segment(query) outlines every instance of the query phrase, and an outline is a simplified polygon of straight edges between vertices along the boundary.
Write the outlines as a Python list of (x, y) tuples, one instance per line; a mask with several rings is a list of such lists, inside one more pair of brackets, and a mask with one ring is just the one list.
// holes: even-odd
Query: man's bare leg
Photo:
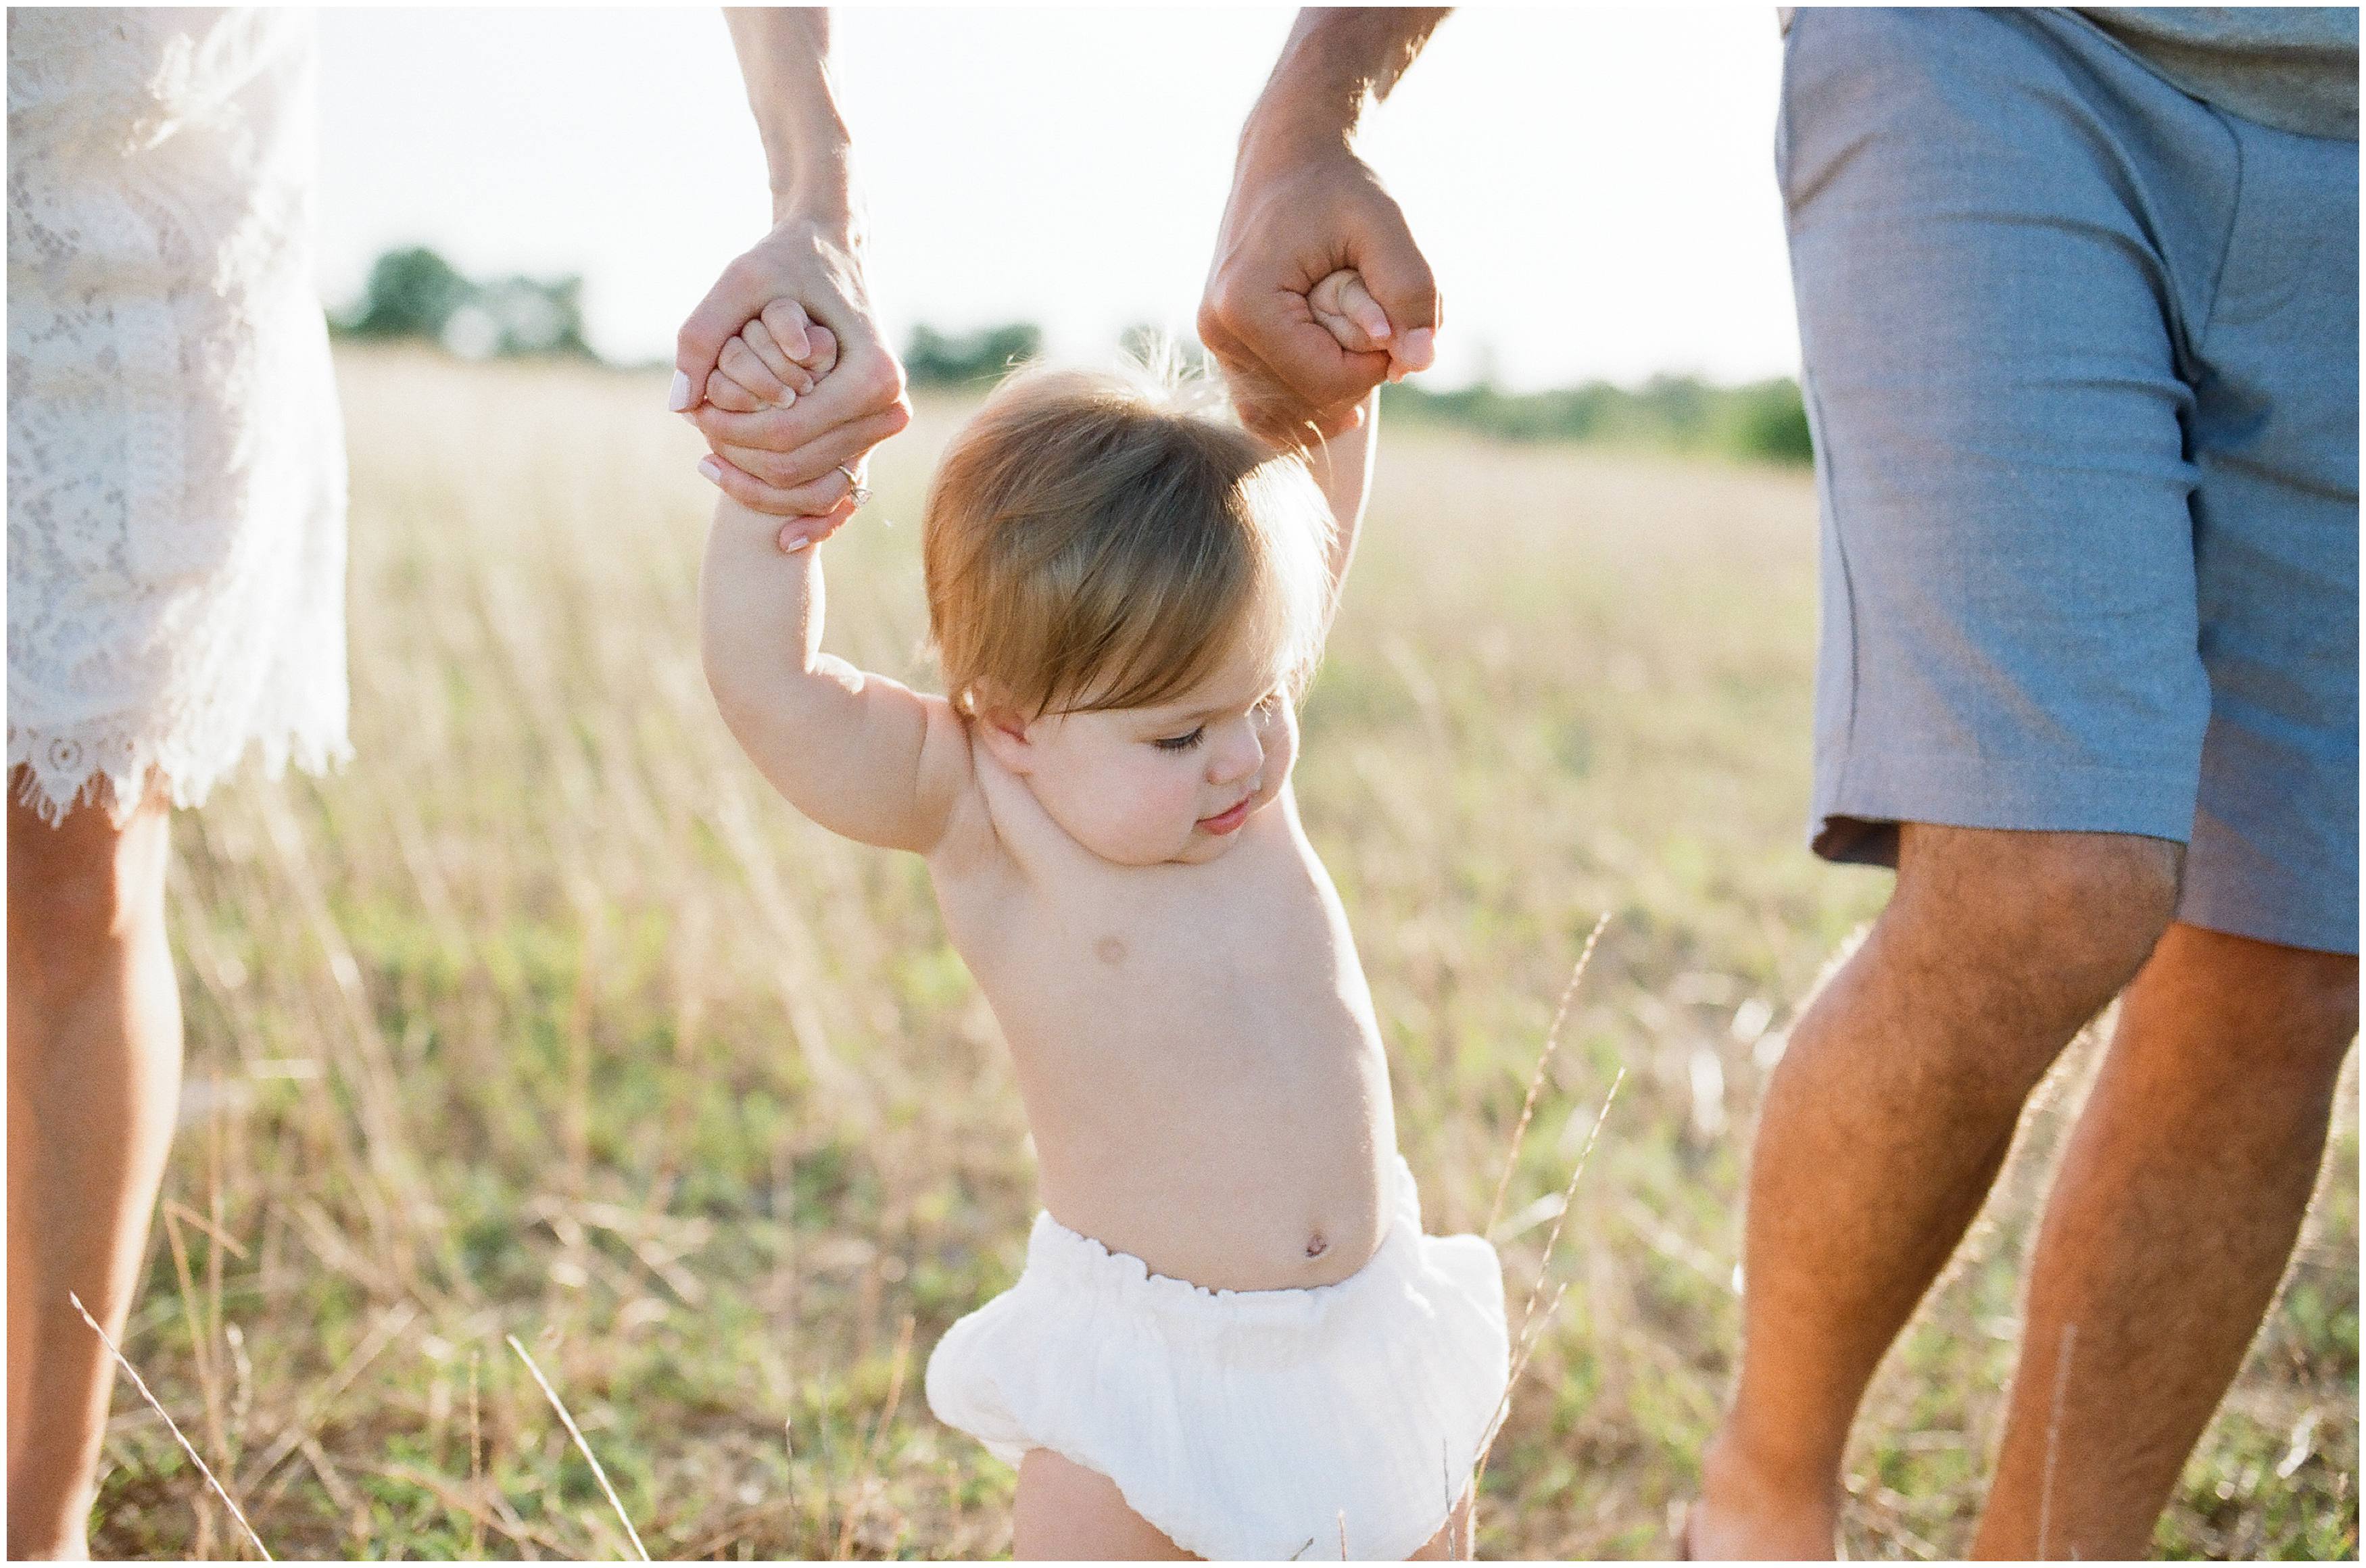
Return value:
[(163, 886), (169, 838), (166, 806), (148, 803), (119, 831), (96, 808), (78, 809), (54, 828), (12, 797), (8, 827), (8, 1421), (7, 1550), (11, 1558), (86, 1555), (86, 1520), (112, 1383), (112, 1361), (66, 1300), (71, 1288), (118, 1338), (127, 1318), (174, 1125), (181, 1063), (181, 1020), (164, 923)]
[(2274, 946), (2175, 924), (2124, 996), (2115, 1038), (2063, 1157), (2034, 1255), (2020, 1363), (1993, 1491), (1973, 1551), (1980, 1558), (2141, 1558), (2188, 1455), (2236, 1372), (2281, 1278), (2317, 1176), (2337, 1081), (2359, 1020), (2356, 958)]
[(1687, 1547), (1700, 1557), (1805, 1558), (1833, 1554), (1840, 1464), (1851, 1423), (1872, 1372), (1975, 1216), (2007, 1152), (2025, 1098), (2068, 1041), (2140, 968), (2170, 916), (2180, 850), (2168, 842), (2124, 835), (2015, 833), (1906, 824), (1895, 893), (1865, 941), (1797, 1023), (1763, 1107), (1753, 1151), (1747, 1210), (1743, 1358), (1732, 1410), (1703, 1458), (1702, 1495), (1689, 1523)]

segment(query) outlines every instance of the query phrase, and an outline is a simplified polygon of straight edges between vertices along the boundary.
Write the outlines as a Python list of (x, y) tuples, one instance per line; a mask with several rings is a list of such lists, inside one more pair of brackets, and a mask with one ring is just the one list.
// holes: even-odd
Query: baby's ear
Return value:
[(1025, 775), (1032, 771), (1033, 755), (1030, 722), (1014, 708), (1006, 703), (989, 702), (981, 698), (972, 704), (975, 736), (1000, 765), (1013, 774)]

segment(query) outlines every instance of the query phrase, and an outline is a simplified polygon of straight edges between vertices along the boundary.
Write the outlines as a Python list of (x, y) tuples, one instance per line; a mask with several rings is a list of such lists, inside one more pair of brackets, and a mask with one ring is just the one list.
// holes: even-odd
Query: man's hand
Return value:
[[(706, 437), (715, 454), (709, 477), (735, 499), (755, 510), (783, 518), (827, 517), (840, 508), (850, 488), (842, 469), (860, 474), (873, 448), (909, 425), (903, 369), (882, 341), (863, 286), (859, 250), (846, 227), (792, 215), (728, 267), (680, 331), (672, 402)], [(767, 366), (790, 398), (741, 409), (711, 380), (727, 344)], [(821, 373), (813, 373), (816, 328), (828, 335), (834, 359)], [(771, 367), (766, 346), (783, 362)], [(741, 384), (742, 393), (768, 390)]]
[[(1351, 427), (1365, 397), (1380, 382), (1429, 367), (1441, 310), (1434, 279), (1396, 206), (1369, 168), (1341, 145), (1278, 169), (1242, 163), (1226, 209), (1198, 325), (1201, 340), (1224, 368), (1245, 422), (1269, 439), (1300, 443)], [(1347, 348), (1318, 320), (1311, 296), (1324, 279), (1344, 270), (1359, 274), (1383, 315), (1365, 352)]]
[[(1244, 422), (1268, 439), (1301, 445), (1355, 426), (1364, 399), (1380, 382), (1430, 366), (1442, 311), (1436, 283), (1394, 201), (1352, 149), (1353, 132), (1365, 107), (1394, 84), (1443, 12), (1314, 8), (1301, 13), (1245, 134), (1198, 321), (1200, 339), (1223, 367)], [(1320, 321), (1311, 296), (1324, 280), (1345, 270), (1359, 274), (1382, 319), (1358, 324), (1369, 347), (1349, 348)]]

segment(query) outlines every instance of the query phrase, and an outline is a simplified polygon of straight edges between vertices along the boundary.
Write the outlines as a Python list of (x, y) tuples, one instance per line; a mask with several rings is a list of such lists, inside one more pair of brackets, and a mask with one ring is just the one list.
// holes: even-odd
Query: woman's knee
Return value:
[(160, 799), (147, 800), (118, 827), (98, 805), (80, 805), (53, 824), (12, 794), (8, 827), (9, 942), (14, 968), (27, 960), (49, 976), (99, 957), (113, 947), (149, 935), (163, 921), (164, 873), (169, 846), (169, 806)]

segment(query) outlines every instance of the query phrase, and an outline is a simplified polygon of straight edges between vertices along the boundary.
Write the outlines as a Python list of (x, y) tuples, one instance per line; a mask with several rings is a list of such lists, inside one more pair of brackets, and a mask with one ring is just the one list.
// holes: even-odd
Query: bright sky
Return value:
[[(1796, 371), (1797, 345), (1771, 153), (1781, 50), (1773, 6), (1473, 10), (1451, 17), (1370, 127), (1363, 151), (1401, 202), (1440, 280), (1448, 315), (1436, 385), (1464, 383), (1491, 364), (1500, 383), (1526, 388), (1684, 371), (1736, 381)], [(1189, 330), (1229, 178), (1234, 138), (1293, 15), (1286, 6), (1228, 9), (859, 9), (839, 11), (833, 52), (872, 224), (872, 290), (896, 343), (919, 320), (948, 330), (1033, 319), (1062, 355), (1098, 356), (1134, 321)], [(722, 18), (715, 10), (445, 9), (323, 12), (321, 291), (333, 305), (352, 300), (377, 253), (402, 243), (431, 244), (467, 272), (581, 273), (593, 345), (617, 359), (670, 358), (673, 330), (726, 262), (759, 236), (768, 213), (762, 161)]]

